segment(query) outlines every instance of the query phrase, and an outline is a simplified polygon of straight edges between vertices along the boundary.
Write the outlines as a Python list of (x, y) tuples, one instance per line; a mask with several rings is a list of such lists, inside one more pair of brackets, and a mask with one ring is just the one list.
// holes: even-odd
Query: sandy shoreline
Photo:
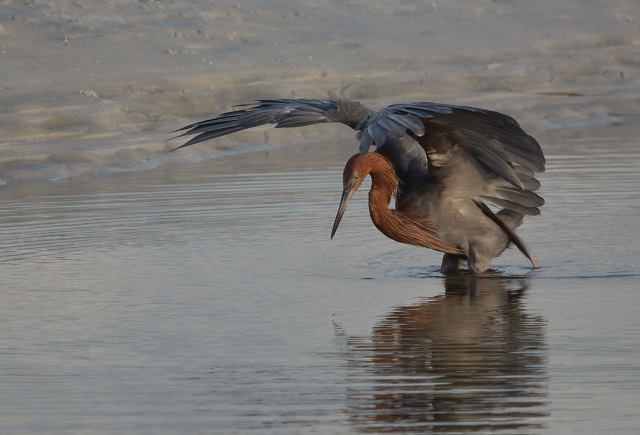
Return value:
[(510, 113), (532, 134), (584, 125), (638, 122), (637, 102), (640, 95), (640, 37), (637, 31), (640, 8), (635, 1), (562, 2), (540, 1), (523, 3), (455, 1), (422, 5), (323, 1), (294, 2), (282, 0), (265, 4), (258, 2), (139, 2), (111, 1), (99, 3), (68, 1), (24, 5), (20, 2), (5, 4), (0, 15), (2, 105), (0, 109), (0, 179), (5, 183), (57, 180), (80, 174), (100, 174), (143, 169), (290, 144), (319, 143), (331, 134), (334, 141), (352, 140), (353, 132), (326, 128), (287, 131), (284, 135), (269, 129), (239, 134), (165, 157), (162, 152), (180, 142), (163, 143), (171, 130), (256, 98), (352, 98), (376, 108), (394, 101), (437, 101), (478, 106)]

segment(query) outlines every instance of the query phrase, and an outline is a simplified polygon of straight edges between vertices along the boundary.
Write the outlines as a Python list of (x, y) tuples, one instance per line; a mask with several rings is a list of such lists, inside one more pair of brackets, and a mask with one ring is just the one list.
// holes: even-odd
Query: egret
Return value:
[[(371, 175), (372, 183), (369, 198), (370, 216), (375, 226), (388, 237), (399, 242), (433, 249), (444, 253), (440, 271), (445, 274), (457, 271), (464, 261), (472, 273), (482, 273), (489, 268), (492, 261), (512, 243), (538, 268), (527, 246), (515, 232), (526, 216), (538, 215), (545, 199), (535, 193), (541, 186), (534, 173), (544, 172), (546, 160), (539, 143), (524, 131), (514, 119), (502, 113), (478, 108), (426, 102), (394, 104), (373, 112), (357, 101), (343, 100), (292, 99), (268, 99), (241, 106), (236, 110), (179, 129), (180, 136), (196, 135), (177, 149), (261, 125), (274, 124), (276, 128), (298, 127), (321, 123), (338, 122), (358, 131), (359, 152), (347, 162), (343, 176), (343, 194), (332, 230), (333, 237), (350, 200), (365, 178)], [(395, 196), (395, 209), (388, 207)]]

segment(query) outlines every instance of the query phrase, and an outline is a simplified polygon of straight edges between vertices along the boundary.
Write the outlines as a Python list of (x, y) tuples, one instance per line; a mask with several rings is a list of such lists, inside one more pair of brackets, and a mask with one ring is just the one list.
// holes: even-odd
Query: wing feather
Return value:
[[(177, 149), (243, 130), (263, 125), (272, 124), (279, 128), (297, 127), (320, 123), (333, 122), (344, 122), (339, 117), (339, 104), (338, 100), (290, 99), (264, 99), (251, 104), (238, 105), (240, 109), (221, 114), (215, 118), (188, 125), (176, 131), (184, 131), (178, 137), (195, 134), (197, 135)], [(362, 120), (360, 119), (346, 121), (355, 123)], [(355, 113), (357, 117), (363, 114)]]
[(422, 121), (418, 117), (408, 113), (401, 115), (394, 113), (389, 113), (388, 118), (405, 127), (411, 131), (417, 136), (422, 136), (425, 131), (425, 127)]
[[(544, 171), (545, 159), (538, 142), (523, 131), (514, 119), (501, 113), (476, 108), (425, 102), (394, 104), (374, 112), (356, 102), (343, 100), (295, 99), (263, 99), (251, 104), (239, 105), (237, 110), (224, 113), (215, 118), (192, 124), (182, 128), (178, 137), (196, 135), (179, 148), (262, 125), (275, 124), (275, 128), (290, 128), (330, 122), (340, 122), (360, 131), (360, 153), (366, 153), (373, 144), (391, 160), (395, 169), (423, 171), (418, 176), (426, 175), (430, 167), (446, 168), (448, 160), (461, 151), (472, 156), (486, 168), (487, 180), (491, 180), (498, 176), (519, 190), (535, 190), (540, 186), (532, 174)], [(401, 141), (407, 134), (414, 139)]]

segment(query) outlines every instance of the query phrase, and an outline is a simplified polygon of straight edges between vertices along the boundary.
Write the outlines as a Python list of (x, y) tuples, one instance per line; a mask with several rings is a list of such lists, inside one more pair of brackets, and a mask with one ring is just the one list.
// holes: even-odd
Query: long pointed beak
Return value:
[(331, 234), (331, 239), (333, 238), (337, 230), (343, 215), (344, 214), (351, 199), (355, 190), (353, 189), (351, 183), (344, 188), (341, 199), (339, 207), (334, 223)]

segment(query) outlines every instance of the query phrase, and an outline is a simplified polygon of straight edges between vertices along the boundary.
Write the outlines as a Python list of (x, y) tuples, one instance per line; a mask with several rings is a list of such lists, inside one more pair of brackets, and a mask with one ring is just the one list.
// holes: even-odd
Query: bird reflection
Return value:
[(350, 339), (349, 364), (352, 381), (348, 389), (348, 411), (352, 422), (361, 432), (437, 432), (490, 430), (495, 431), (542, 427), (536, 420), (547, 414), (544, 407), (547, 393), (547, 362), (544, 330), (546, 320), (525, 310), (522, 297), (528, 285), (527, 278), (480, 278), (469, 275), (452, 275), (445, 278), (446, 293), (415, 305), (397, 308), (374, 327), (371, 339)]

